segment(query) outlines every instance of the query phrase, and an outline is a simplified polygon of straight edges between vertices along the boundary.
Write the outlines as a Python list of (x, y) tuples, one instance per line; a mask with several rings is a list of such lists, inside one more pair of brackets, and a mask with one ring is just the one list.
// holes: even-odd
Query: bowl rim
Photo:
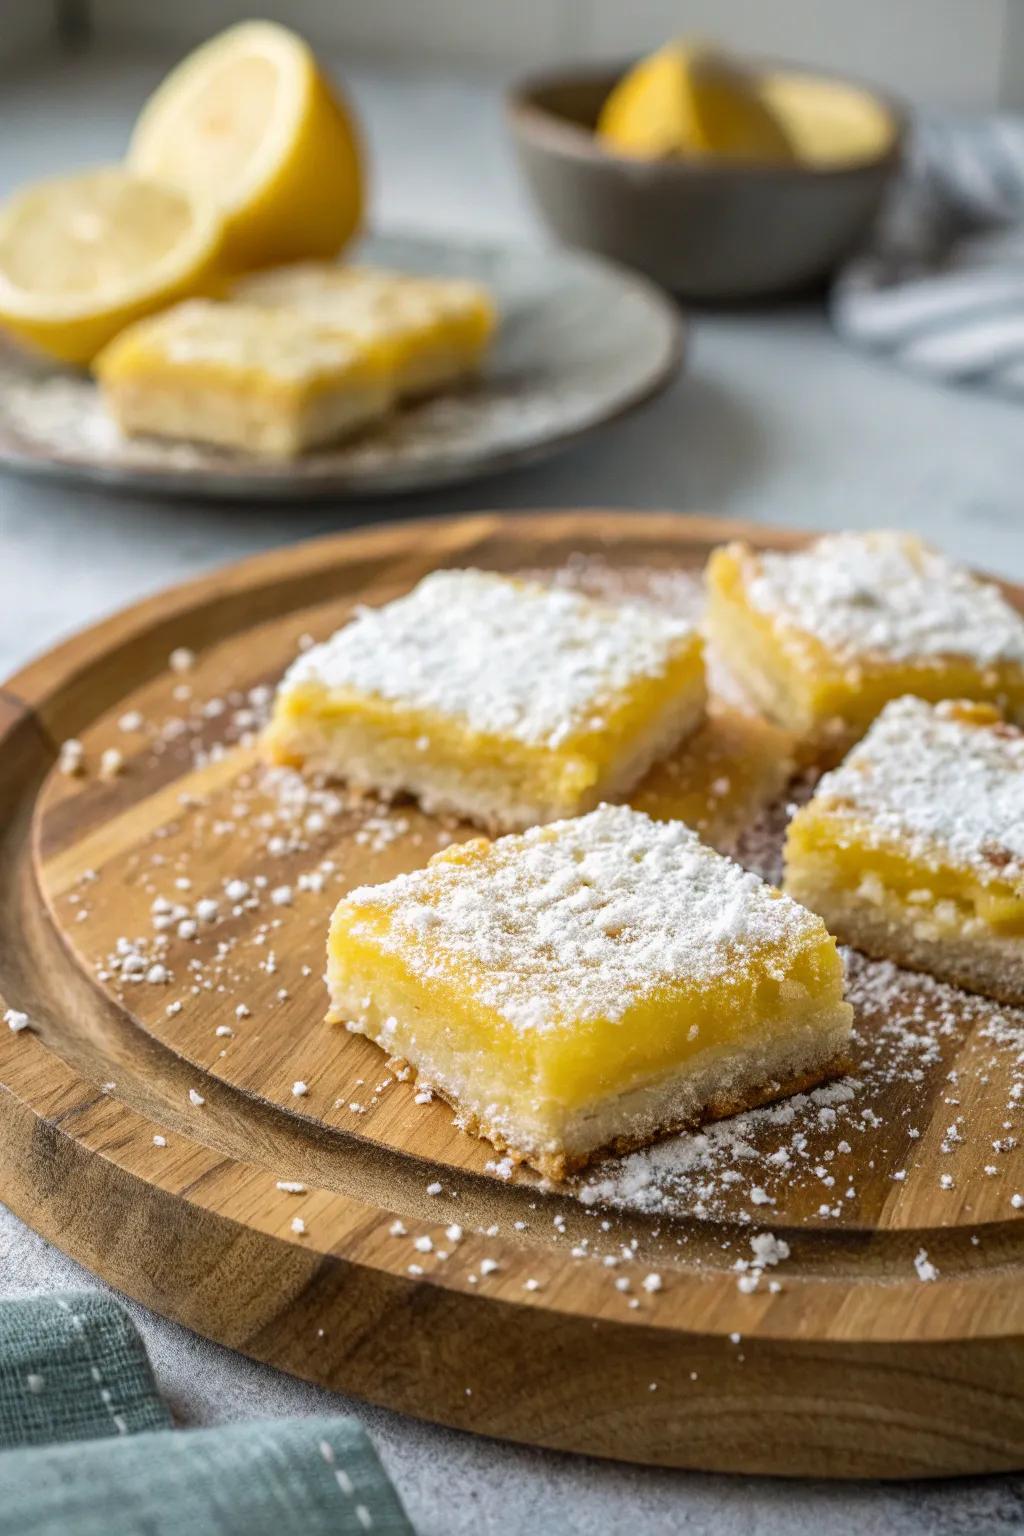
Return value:
[(620, 78), (646, 55), (637, 55), (625, 60), (597, 62), (530, 73), (513, 82), (505, 91), (505, 111), (515, 133), (563, 159), (657, 173), (682, 180), (712, 176), (775, 180), (793, 178), (815, 181), (848, 178), (892, 168), (900, 161), (907, 134), (908, 116), (906, 108), (892, 95), (856, 77), (793, 62), (757, 56), (743, 58), (758, 72), (794, 74), (852, 87), (881, 105), (892, 125), (892, 139), (882, 154), (820, 166), (799, 161), (783, 164), (712, 157), (674, 160), (625, 155), (604, 146), (593, 131), (540, 105), (535, 98), (540, 92), (563, 86), (591, 84)]

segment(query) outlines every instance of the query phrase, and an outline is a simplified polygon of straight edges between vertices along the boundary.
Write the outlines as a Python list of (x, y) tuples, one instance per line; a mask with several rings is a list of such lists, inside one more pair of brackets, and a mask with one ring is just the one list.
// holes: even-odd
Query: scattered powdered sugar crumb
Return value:
[(939, 1272), (936, 1266), (930, 1261), (926, 1250), (922, 1247), (914, 1258), (914, 1265), (918, 1279), (923, 1282), (935, 1281), (939, 1276)]
[(799, 647), (802, 635), (812, 636), (849, 660), (877, 653), (894, 660), (964, 656), (984, 666), (1000, 661), (1024, 663), (1024, 621), (992, 583), (985, 583), (911, 534), (889, 531), (827, 535), (798, 553), (760, 553), (753, 558), (745, 595), (758, 610), (780, 617), (789, 628), (788, 643)]
[(74, 777), (81, 775), (84, 771), (85, 763), (85, 754), (82, 742), (75, 738), (68, 738), (60, 746), (57, 763), (58, 769), (64, 775)]
[(195, 1088), (190, 1088), (188, 1092), (188, 1096), (191, 1104), (196, 1107), (201, 1107), (206, 1103), (205, 1098)]
[(113, 746), (104, 750), (101, 754), (99, 766), (99, 777), (104, 780), (111, 780), (120, 775), (124, 768), (125, 760), (121, 751)]
[(12, 1008), (7, 1008), (4, 1014), (4, 1021), (12, 1033), (19, 1033), (30, 1028), (31, 1024), (30, 1017), (26, 1012)]
[(633, 605), (606, 606), (578, 594), (475, 570), (440, 570), (425, 577), (411, 593), (379, 609), (363, 609), (327, 642), (301, 654), (286, 674), (282, 689), (344, 688), (467, 722), (474, 729), (491, 735), (510, 735), (528, 744), (555, 746), (596, 719), (636, 677), (660, 676), (692, 634), (692, 626), (676, 617)]
[(757, 1263), (763, 1266), (774, 1266), (790, 1257), (790, 1247), (788, 1243), (774, 1234), (766, 1231), (753, 1235), (750, 1239), (750, 1245)]

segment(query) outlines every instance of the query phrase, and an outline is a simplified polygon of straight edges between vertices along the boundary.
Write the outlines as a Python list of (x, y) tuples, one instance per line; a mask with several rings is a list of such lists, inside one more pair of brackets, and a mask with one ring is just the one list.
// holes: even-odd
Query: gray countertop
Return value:
[[(955, 553), (1004, 574), (1024, 579), (1024, 435), (1019, 407), (980, 394), (940, 390), (845, 349), (832, 337), (818, 307), (793, 305), (695, 317), (688, 369), (657, 403), (547, 465), (422, 498), (333, 506), (257, 508), (157, 502), (38, 481), (0, 478), (0, 677), (93, 618), (168, 583), (266, 546), (364, 522), (485, 507), (624, 506), (691, 509), (810, 528), (899, 526), (916, 529)], [(1024, 1479), (991, 1479), (945, 1484), (827, 1486), (654, 1471), (538, 1452), (437, 1429), (339, 1398), (245, 1360), (132, 1305), (165, 1391), (185, 1424), (332, 1410), (355, 1412), (366, 1424), (421, 1534), (555, 1531), (569, 1533), (692, 1531), (767, 1536), (1007, 1532), (1024, 1528)], [(540, 238), (514, 178), (495, 84), (360, 68), (346, 71), (368, 132), (380, 196), (373, 212), (379, 225), (521, 240)], [(160, 71), (159, 60), (122, 58), (37, 61), (0, 78), (0, 194), (34, 176), (119, 155), (136, 108)], [(0, 1208), (0, 1295), (98, 1283)]]

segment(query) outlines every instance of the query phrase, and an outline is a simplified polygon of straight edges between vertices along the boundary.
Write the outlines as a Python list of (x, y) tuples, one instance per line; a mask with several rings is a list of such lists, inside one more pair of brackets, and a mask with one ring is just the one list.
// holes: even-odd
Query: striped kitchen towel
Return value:
[(911, 132), (902, 173), (894, 183), (869, 246), (841, 272), (833, 288), (831, 306), (834, 325), (844, 338), (886, 354), (904, 367), (945, 382), (976, 384), (1024, 398), (1024, 118), (1004, 116), (981, 119), (924, 119)]

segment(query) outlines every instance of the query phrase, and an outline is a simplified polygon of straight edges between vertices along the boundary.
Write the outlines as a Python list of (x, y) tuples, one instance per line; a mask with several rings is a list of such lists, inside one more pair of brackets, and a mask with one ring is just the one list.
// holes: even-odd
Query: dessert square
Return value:
[(388, 413), (394, 395), (381, 358), (370, 349), (346, 339), (307, 316), (207, 301), (189, 301), (129, 327), (104, 349), (94, 366), (107, 407), (124, 432), (204, 442), (270, 458), (289, 458), (311, 448), (338, 441)]
[(307, 263), (270, 270), (245, 277), (235, 286), (234, 295), (246, 303), (284, 307), (306, 315), (360, 341), (383, 350), (397, 394), (403, 398), (430, 393), (468, 378), (479, 370), (496, 326), (496, 312), (489, 294), (481, 285), (460, 279), (419, 277), (378, 269)]
[(907, 696), (889, 704), (839, 768), (823, 777), (812, 799), (792, 817), (786, 844), (784, 889), (817, 913), (840, 939), (866, 952), (1009, 1003), (1024, 1003), (1024, 733), (1003, 721), (991, 706), (962, 702), (929, 703)]
[(985, 583), (909, 533), (885, 531), (828, 536), (795, 553), (759, 552), (740, 542), (715, 551), (708, 564), (708, 634), (715, 650), (761, 710), (835, 759), (863, 732), (887, 701), (908, 693), (928, 699), (965, 698), (995, 703), (1013, 718), (1024, 718), (1024, 620), (993, 584)]
[(454, 813), (491, 829), (512, 830), (592, 809), (599, 801), (627, 793), (656, 759), (677, 744), (703, 717), (705, 694), (701, 639), (692, 625), (644, 608), (604, 606), (578, 594), (475, 570), (441, 570), (426, 576), (411, 593), (378, 609), (364, 609), (331, 639), (298, 657), (279, 687), (265, 742), (275, 762), (303, 765), (389, 798), (406, 791), (430, 811)]
[(338, 904), (331, 923), (326, 957), (331, 1019), (368, 1036), (451, 1103), (462, 1127), (557, 1179), (606, 1148), (626, 1150), (678, 1129), (734, 1113), (814, 1084), (843, 1068), (852, 1015), (836, 945), (820, 919), (710, 848), (680, 822), (657, 822), (629, 807), (604, 805), (588, 815), (491, 842), (483, 839), (447, 848), (422, 869), (380, 886), (354, 890)]

